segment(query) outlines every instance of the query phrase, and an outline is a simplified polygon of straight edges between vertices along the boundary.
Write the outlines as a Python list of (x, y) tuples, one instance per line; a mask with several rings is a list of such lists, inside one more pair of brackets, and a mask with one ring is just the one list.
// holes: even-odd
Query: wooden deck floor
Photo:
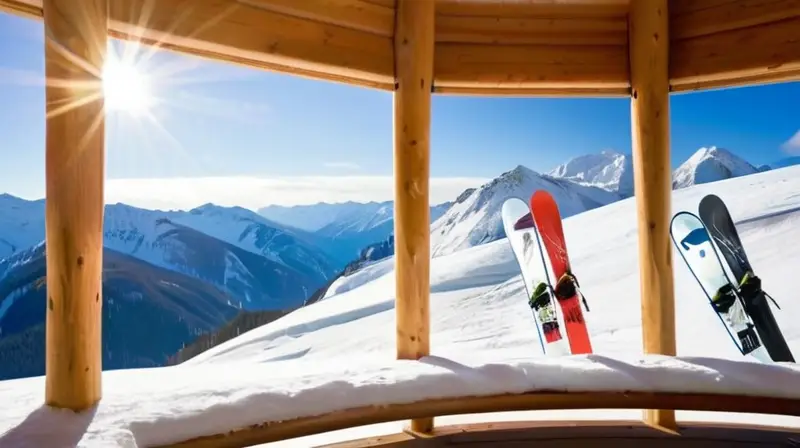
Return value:
[(517, 422), (446, 426), (438, 430), (436, 437), (422, 437), (407, 433), (395, 434), (326, 445), (317, 448), (360, 448), (364, 447), (401, 448), (462, 447), (476, 448), (480, 447), (517, 448), (531, 446), (538, 448), (573, 448), (589, 446), (612, 446), (616, 448), (646, 447), (651, 448), (693, 448), (800, 447), (800, 429), (762, 427), (712, 423), (705, 424), (699, 423), (681, 424), (678, 436), (647, 426), (640, 422)]

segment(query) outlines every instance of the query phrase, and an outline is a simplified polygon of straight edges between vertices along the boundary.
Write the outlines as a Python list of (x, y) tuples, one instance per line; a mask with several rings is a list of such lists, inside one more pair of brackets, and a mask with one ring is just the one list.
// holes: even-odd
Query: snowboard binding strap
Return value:
[(537, 286), (530, 299), (529, 302), (530, 307), (536, 310), (538, 310), (550, 304), (551, 302), (551, 295), (548, 289), (548, 285), (541, 281)]
[(738, 290), (741, 297), (753, 297), (759, 294), (761, 294), (770, 299), (779, 310), (781, 309), (776, 300), (766, 292), (761, 289), (761, 280), (751, 271), (745, 272), (745, 274), (740, 283)]
[(576, 277), (569, 270), (564, 273), (558, 281), (555, 288), (555, 296), (559, 299), (566, 299), (578, 295), (580, 295), (586, 311), (590, 311), (585, 297), (580, 289), (579, 283)]
[(724, 314), (727, 313), (737, 300), (737, 296), (733, 286), (729, 283), (727, 283), (719, 288), (712, 299), (712, 306), (716, 312)]

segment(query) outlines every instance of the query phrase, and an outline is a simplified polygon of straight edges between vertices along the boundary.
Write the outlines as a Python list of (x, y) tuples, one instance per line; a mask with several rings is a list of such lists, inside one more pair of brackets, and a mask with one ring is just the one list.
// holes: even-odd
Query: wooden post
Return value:
[(46, 334), (46, 405), (78, 411), (89, 408), (101, 398), (101, 349), (102, 271), (104, 184), (104, 106), (101, 75), (106, 52), (107, 20), (107, 0), (43, 0), (45, 40), (46, 106), (46, 233), (47, 293)]
[[(669, 119), (668, 42), (668, 0), (631, 0), (629, 17), (629, 41), (632, 106), (632, 136), (635, 190), (638, 219), (641, 307), (644, 353), (676, 355), (674, 295), (672, 256), (669, 228), (671, 209), (671, 185)], [(644, 419), (647, 424), (673, 430), (677, 429), (673, 410), (645, 410)]]
[[(396, 312), (397, 320), (397, 359), (416, 359), (429, 354), (430, 234), (429, 181), (431, 104), (434, 40), (434, 1), (397, 0), (394, 43), (395, 59), (394, 129), (395, 225)], [(411, 431), (424, 433), (432, 431), (433, 418), (411, 420)]]

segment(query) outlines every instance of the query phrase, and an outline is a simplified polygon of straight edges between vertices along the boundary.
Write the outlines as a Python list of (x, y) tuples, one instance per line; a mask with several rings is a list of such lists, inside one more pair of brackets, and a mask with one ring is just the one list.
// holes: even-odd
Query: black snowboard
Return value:
[[(754, 271), (750, 264), (733, 221), (725, 204), (717, 195), (709, 194), (702, 199), (699, 206), (699, 215), (735, 278), (731, 282), (738, 286), (749, 271), (753, 275)], [(795, 362), (793, 356), (775, 319), (763, 290), (759, 288), (753, 292), (740, 294), (743, 300), (745, 310), (752, 319), (765, 347), (773, 360), (777, 362)]]

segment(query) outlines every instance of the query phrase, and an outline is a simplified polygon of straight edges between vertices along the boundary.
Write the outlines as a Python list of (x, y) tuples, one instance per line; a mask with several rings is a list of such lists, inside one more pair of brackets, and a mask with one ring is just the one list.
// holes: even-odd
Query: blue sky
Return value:
[[(331, 201), (390, 199), (392, 166), (392, 98), (391, 93), (243, 68), (165, 52), (157, 54), (139, 66), (151, 76), (151, 90), (159, 102), (151, 110), (154, 120), (141, 119), (116, 111), (107, 117), (107, 200), (131, 202), (146, 206), (193, 206), (207, 201), (256, 207), (270, 203), (314, 202), (309, 197)], [(574, 156), (608, 149), (631, 152), (629, 99), (482, 98), (435, 96), (433, 101), (432, 152), (433, 199), (450, 197), (464, 189), (521, 164), (538, 171), (546, 171)], [(796, 107), (788, 98), (800, 98), (800, 83), (783, 84), (677, 95), (671, 99), (672, 161), (674, 168), (700, 147), (714, 145), (728, 148), (754, 164), (770, 163), (787, 155), (782, 147), (800, 128)], [(42, 23), (0, 13), (0, 161), (0, 190), (34, 199), (44, 195), (44, 73)], [(238, 179), (236, 187), (226, 188), (230, 179)]]

